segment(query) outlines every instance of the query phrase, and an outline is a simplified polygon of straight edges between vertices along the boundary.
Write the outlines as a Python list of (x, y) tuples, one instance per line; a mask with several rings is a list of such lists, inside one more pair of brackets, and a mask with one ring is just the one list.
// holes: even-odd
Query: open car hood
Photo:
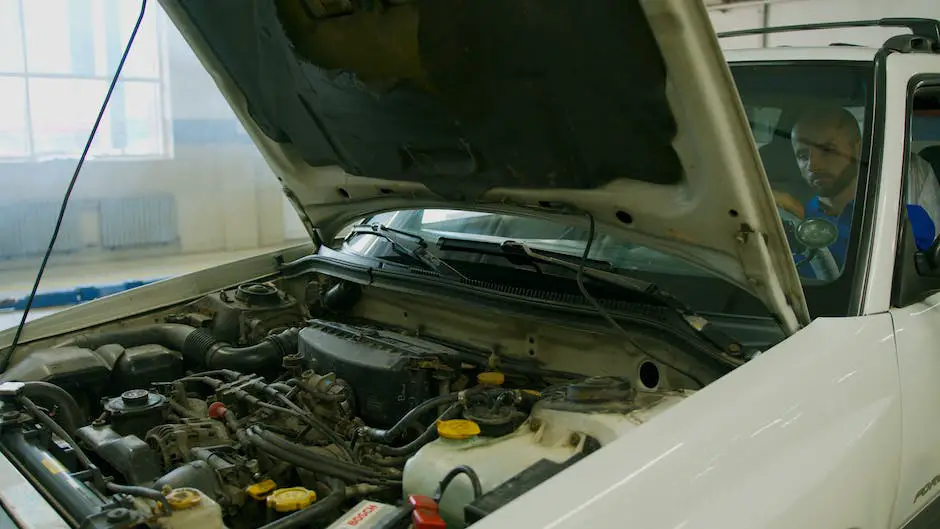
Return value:
[(760, 298), (790, 333), (809, 321), (806, 304), (774, 202), (736, 90), (704, 6), (697, 0), (473, 0), (161, 0), (164, 8), (204, 64), (272, 168), (307, 226), (329, 236), (348, 222), (373, 212), (403, 208), (440, 207), (532, 215), (578, 224), (593, 214), (600, 230), (677, 255), (725, 277)]

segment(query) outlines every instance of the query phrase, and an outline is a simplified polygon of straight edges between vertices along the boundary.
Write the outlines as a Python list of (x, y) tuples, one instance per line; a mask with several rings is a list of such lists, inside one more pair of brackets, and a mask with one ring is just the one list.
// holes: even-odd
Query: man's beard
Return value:
[(829, 182), (824, 188), (818, 188), (819, 196), (829, 198), (835, 197), (845, 190), (850, 185), (855, 181), (857, 169), (851, 164), (838, 175), (820, 175), (829, 177)]

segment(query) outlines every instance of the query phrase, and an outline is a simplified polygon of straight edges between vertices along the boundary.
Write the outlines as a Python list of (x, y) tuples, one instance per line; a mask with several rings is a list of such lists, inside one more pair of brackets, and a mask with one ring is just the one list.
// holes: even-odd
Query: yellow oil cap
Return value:
[(193, 489), (185, 488), (173, 489), (169, 494), (166, 495), (167, 501), (172, 508), (176, 510), (184, 510), (198, 505), (201, 500), (201, 496), (199, 492)]
[(247, 494), (255, 500), (262, 500), (273, 490), (277, 488), (276, 483), (272, 480), (269, 479), (249, 486), (245, 489)]
[(502, 385), (505, 381), (505, 375), (500, 372), (492, 371), (494, 372), (482, 372), (477, 375), (477, 380), (479, 384), (486, 385)]
[(437, 424), (437, 432), (441, 438), (454, 440), (463, 440), (480, 434), (480, 427), (474, 422), (469, 420), (456, 419), (440, 421)]
[(278, 512), (287, 512), (299, 510), (305, 508), (316, 501), (316, 493), (303, 487), (294, 487), (275, 490), (267, 498), (267, 506)]

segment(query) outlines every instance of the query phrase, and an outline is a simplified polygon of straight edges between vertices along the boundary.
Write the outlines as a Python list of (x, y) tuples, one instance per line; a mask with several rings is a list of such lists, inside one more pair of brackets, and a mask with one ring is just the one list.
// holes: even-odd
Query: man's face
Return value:
[(859, 146), (856, 134), (846, 126), (841, 126), (836, 119), (831, 123), (808, 123), (796, 125), (792, 137), (792, 145), (802, 175), (820, 197), (832, 197), (837, 195), (856, 180), (858, 168), (858, 154)]

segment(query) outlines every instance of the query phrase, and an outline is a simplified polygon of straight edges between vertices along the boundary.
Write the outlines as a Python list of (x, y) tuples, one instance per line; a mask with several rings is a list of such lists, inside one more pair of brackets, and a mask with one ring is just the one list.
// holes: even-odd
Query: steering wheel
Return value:
[[(814, 273), (815, 279), (826, 281), (832, 281), (838, 278), (841, 272), (839, 267), (828, 247), (810, 248), (804, 253), (793, 252), (796, 257), (802, 257), (810, 266)], [(797, 227), (804, 221), (800, 217), (778, 206), (778, 212), (785, 226), (789, 224), (794, 229), (790, 230), (785, 230), (791, 247), (805, 247), (805, 245), (799, 241), (791, 240), (796, 237)], [(802, 259), (795, 262), (800, 263)]]

